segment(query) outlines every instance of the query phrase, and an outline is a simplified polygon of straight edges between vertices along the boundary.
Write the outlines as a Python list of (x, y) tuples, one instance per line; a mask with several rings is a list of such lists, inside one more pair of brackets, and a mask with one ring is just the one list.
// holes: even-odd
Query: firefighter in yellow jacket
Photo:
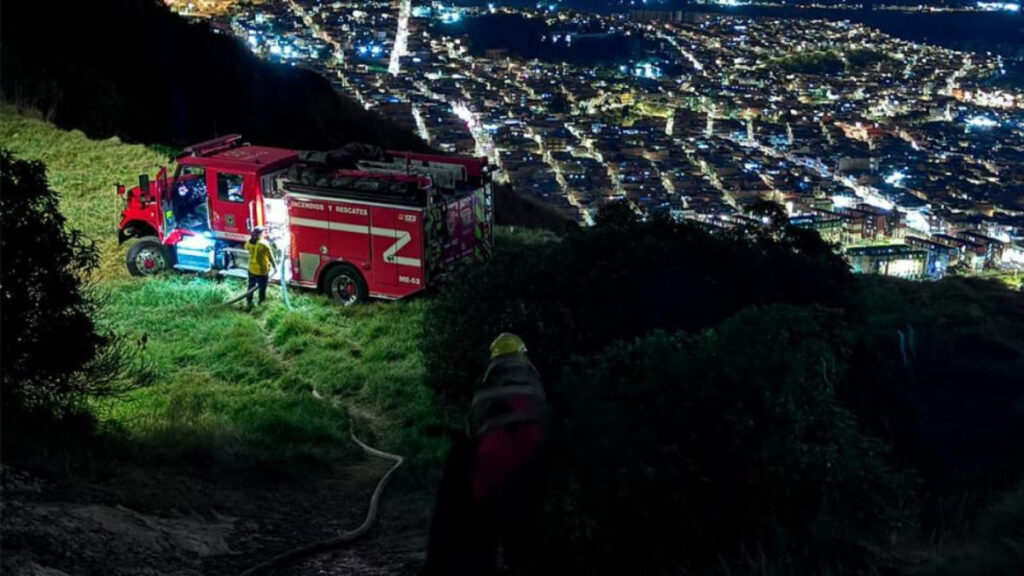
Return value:
[(271, 271), (276, 269), (276, 264), (273, 257), (271, 245), (264, 237), (264, 228), (257, 226), (252, 231), (250, 239), (246, 242), (245, 247), (249, 255), (248, 276), (248, 292), (246, 298), (247, 306), (251, 308), (253, 301), (253, 289), (258, 288), (259, 297), (258, 304), (264, 304), (266, 297), (267, 285)]

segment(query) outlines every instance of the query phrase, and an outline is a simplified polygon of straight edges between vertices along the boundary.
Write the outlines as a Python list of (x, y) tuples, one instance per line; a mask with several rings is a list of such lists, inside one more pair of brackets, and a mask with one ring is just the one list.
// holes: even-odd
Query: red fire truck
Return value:
[(281, 271), (273, 280), (322, 291), (345, 305), (370, 298), (398, 299), (425, 289), (447, 270), (462, 262), (485, 259), (492, 247), (493, 215), (488, 159), (383, 151), (367, 146), (351, 146), (332, 152), (305, 152), (244, 144), (236, 134), (187, 147), (179, 158), (173, 178), (162, 168), (153, 181), (141, 174), (137, 188), (118, 185), (118, 193), (126, 200), (119, 228), (119, 242), (133, 240), (125, 261), (132, 275), (147, 276), (169, 269), (245, 277), (249, 257), (243, 247), (253, 228), (261, 225), (278, 251)]

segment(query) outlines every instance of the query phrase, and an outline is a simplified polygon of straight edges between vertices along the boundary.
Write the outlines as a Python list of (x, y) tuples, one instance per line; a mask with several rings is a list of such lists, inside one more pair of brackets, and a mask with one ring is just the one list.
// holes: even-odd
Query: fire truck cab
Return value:
[(447, 270), (460, 263), (485, 258), (491, 251), (493, 218), (488, 159), (383, 151), (366, 146), (351, 146), (338, 151), (313, 153), (243, 144), (237, 134), (186, 147), (172, 177), (162, 168), (152, 181), (145, 174), (131, 190), (118, 184), (118, 193), (126, 200), (119, 227), (119, 242), (133, 241), (125, 261), (131, 275), (149, 276), (169, 269), (243, 277), (247, 275), (248, 255), (243, 246), (256, 226), (264, 227), (277, 255), (279, 271), (272, 280), (323, 291), (345, 305), (371, 297), (395, 299), (426, 289)]

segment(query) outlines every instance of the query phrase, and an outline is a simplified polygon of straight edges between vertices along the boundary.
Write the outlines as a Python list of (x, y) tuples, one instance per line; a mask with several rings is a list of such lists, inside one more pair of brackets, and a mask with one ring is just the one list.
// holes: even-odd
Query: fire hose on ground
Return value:
[(393, 475), (404, 462), (404, 457), (376, 449), (364, 443), (355, 436), (351, 414), (349, 418), (351, 439), (363, 449), (367, 454), (393, 461), (394, 463), (378, 482), (370, 500), (369, 507), (365, 518), (361, 525), (352, 531), (345, 532), (336, 537), (316, 542), (290, 550), (243, 572), (240, 576), (253, 576), (267, 573), (302, 558), (331, 550), (358, 539), (366, 534), (375, 522), (378, 515), (380, 497)]
[[(284, 303), (289, 310), (293, 309), (288, 295), (287, 282), (285, 276), (285, 267), (280, 265), (281, 273), (280, 284)], [(253, 286), (241, 295), (224, 302), (224, 306), (230, 306), (241, 301), (249, 297), (256, 292), (258, 286)]]
[(242, 294), (223, 303), (226, 306), (230, 306), (250, 296), (256, 292), (258, 286), (254, 286)]
[[(356, 540), (365, 535), (376, 521), (379, 510), (379, 502), (384, 490), (394, 474), (404, 462), (404, 457), (376, 449), (362, 442), (354, 433), (354, 419), (349, 414), (350, 438), (368, 454), (395, 462), (380, 479), (371, 496), (367, 513), (361, 525), (355, 529), (341, 534), (336, 537), (323, 540), (289, 550), (243, 572), (240, 576), (252, 576), (264, 574), (305, 557), (331, 550)], [(284, 267), (282, 264), (280, 277), (283, 300), (288, 308), (292, 309), (288, 295)], [(239, 296), (227, 301), (224, 305), (232, 305), (250, 296), (258, 289), (254, 286)], [(313, 393), (319, 399), (319, 394)]]

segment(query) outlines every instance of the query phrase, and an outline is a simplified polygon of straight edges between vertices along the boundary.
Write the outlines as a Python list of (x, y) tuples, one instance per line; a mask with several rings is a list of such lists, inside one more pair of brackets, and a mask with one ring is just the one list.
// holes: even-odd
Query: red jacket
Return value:
[(469, 433), (476, 439), (475, 460), (472, 477), (473, 496), (477, 502), (484, 502), (507, 481), (509, 477), (533, 459), (543, 443), (546, 400), (538, 372), (524, 355), (505, 355), (492, 360), (475, 394), (470, 410)]

